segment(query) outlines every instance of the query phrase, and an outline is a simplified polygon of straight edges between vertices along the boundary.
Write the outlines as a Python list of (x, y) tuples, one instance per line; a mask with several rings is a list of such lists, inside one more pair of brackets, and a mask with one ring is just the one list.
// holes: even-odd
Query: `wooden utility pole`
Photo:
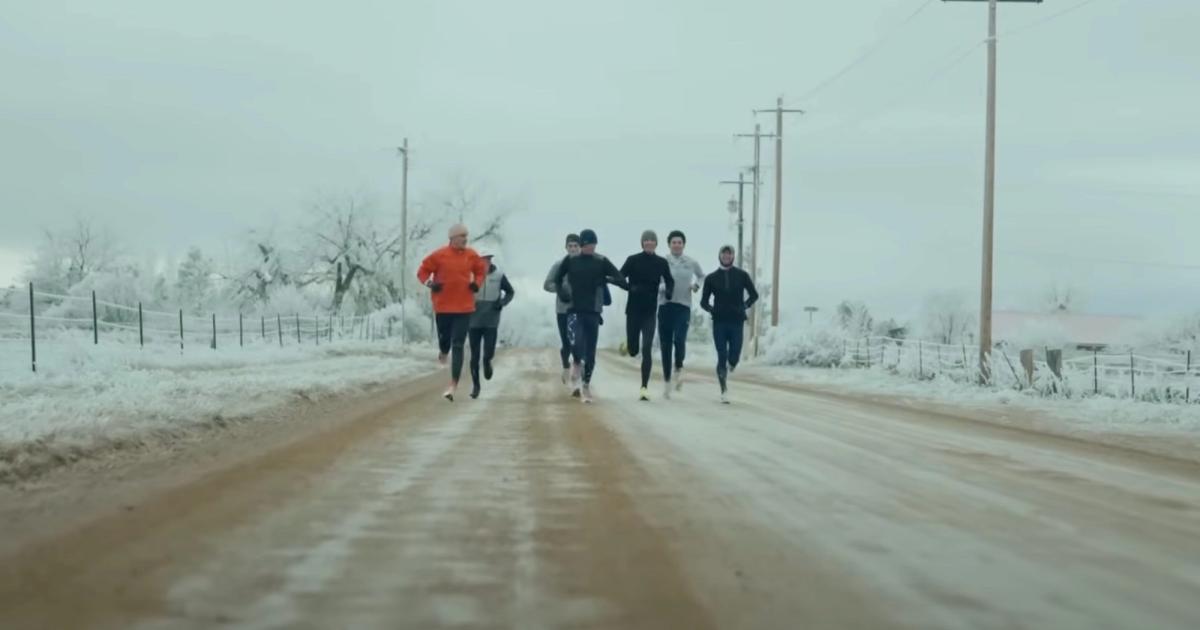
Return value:
[(985, 137), (985, 163), (981, 278), (979, 350), (980, 381), (990, 382), (990, 354), (992, 346), (993, 265), (995, 178), (997, 40), (997, 17), (998, 1), (1011, 2), (1039, 3), (1043, 0), (943, 0), (944, 2), (965, 1), (988, 2), (988, 38), (986, 126)]
[(772, 267), (772, 327), (778, 326), (779, 321), (780, 255), (781, 249), (782, 217), (782, 122), (784, 113), (797, 113), (804, 114), (802, 109), (784, 109), (782, 97), (778, 97), (775, 109), (755, 110), (755, 114), (772, 112), (776, 114), (775, 147), (775, 206), (774, 229), (774, 253)]
[(743, 172), (739, 172), (739, 179), (735, 181), (729, 180), (724, 180), (719, 183), (723, 185), (738, 185), (737, 210), (737, 227), (738, 231), (737, 244), (737, 267), (742, 268), (744, 264), (744, 186), (750, 182), (745, 181)]
[[(754, 137), (754, 155), (752, 196), (751, 261), (751, 276), (757, 284), (761, 275), (760, 262), (758, 251), (759, 221), (759, 205), (761, 181), (761, 138), (773, 138), (774, 134), (761, 134), (761, 125), (756, 123), (754, 134), (735, 134), (735, 137)], [(758, 313), (761, 307), (757, 304), (750, 313), (750, 320), (751, 336), (753, 340), (753, 355), (758, 356)]]
[[(402, 158), (401, 220), (401, 271), (400, 275), (401, 315), (403, 319), (406, 312), (408, 295), (406, 289), (408, 281), (408, 246), (409, 242), (408, 225), (407, 191), (408, 185), (409, 154), (408, 140), (406, 137), (398, 150)], [(406, 327), (402, 321), (401, 330), (401, 344), (406, 343)]]

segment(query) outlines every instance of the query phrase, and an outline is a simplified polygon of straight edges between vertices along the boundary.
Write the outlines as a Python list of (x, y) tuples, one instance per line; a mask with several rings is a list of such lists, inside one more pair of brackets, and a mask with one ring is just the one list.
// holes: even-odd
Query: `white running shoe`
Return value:
[(721, 403), (726, 404), (730, 404), (730, 400), (727, 392), (722, 392), (720, 396), (720, 399)]
[(672, 384), (669, 380), (664, 383), (664, 391), (663, 395), (664, 399), (671, 399)]
[(586, 404), (590, 404), (593, 402), (593, 398), (591, 390), (590, 385), (585, 383), (582, 387), (582, 395), (581, 393), (582, 402)]
[(454, 398), (454, 394), (456, 390), (457, 384), (456, 382), (451, 382), (443, 394), (443, 398), (453, 403)]
[(561, 375), (561, 381), (563, 385), (567, 385), (571, 377), (571, 372), (570, 368), (563, 368)]

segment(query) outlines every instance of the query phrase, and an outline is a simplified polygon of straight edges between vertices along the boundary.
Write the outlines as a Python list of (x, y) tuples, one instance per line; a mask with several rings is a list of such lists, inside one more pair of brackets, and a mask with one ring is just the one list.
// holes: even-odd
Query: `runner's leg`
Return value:
[(456, 314), (452, 316), (451, 331), (451, 371), (452, 381), (457, 383), (460, 379), (464, 361), (464, 348), (469, 327), (470, 314)]

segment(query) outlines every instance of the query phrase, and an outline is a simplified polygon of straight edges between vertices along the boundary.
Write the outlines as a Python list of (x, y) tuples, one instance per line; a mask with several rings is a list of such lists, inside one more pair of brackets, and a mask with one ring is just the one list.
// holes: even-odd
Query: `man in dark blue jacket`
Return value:
[(752, 278), (747, 272), (733, 265), (735, 255), (733, 246), (725, 245), (720, 249), (719, 256), (720, 267), (705, 278), (700, 307), (712, 315), (713, 336), (718, 356), (716, 369), (721, 390), (721, 402), (728, 404), (727, 374), (736, 368), (740, 358), (743, 340), (743, 330), (747, 312), (759, 297)]

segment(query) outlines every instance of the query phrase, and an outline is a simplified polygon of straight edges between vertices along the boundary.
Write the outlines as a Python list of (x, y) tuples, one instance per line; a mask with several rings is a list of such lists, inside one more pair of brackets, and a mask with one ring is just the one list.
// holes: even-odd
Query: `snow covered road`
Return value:
[[(1092, 444), (772, 386), (735, 383), (734, 405), (719, 405), (712, 380), (696, 378), (672, 401), (635, 402), (636, 376), (628, 361), (607, 357), (596, 375), (597, 405), (584, 406), (564, 395), (551, 353), (514, 353), (503, 357), (481, 400), (446, 403), (437, 396), (439, 379), (421, 379), (393, 394), (388, 404), (351, 413), (322, 433), (265, 447), (252, 457), (25, 546), (0, 562), (0, 626), (7, 628), (129, 627), (360, 628), (1195, 628), (1200, 621), (1200, 467)], [(0, 524), (5, 538), (31, 535)]]

